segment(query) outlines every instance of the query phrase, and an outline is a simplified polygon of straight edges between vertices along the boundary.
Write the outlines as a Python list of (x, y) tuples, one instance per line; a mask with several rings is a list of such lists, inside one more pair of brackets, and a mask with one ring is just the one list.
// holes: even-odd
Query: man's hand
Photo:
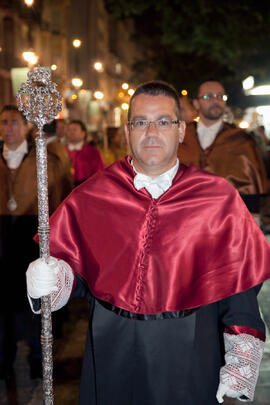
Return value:
[(219, 403), (223, 403), (224, 401), (223, 397), (224, 397), (225, 394), (227, 397), (234, 398), (238, 398), (239, 396), (239, 392), (237, 392), (229, 388), (229, 387), (222, 383), (220, 383), (218, 388), (216, 396), (217, 400)]
[(50, 293), (58, 291), (57, 283), (58, 281), (58, 273), (60, 269), (58, 263), (59, 263), (57, 259), (53, 257), (49, 257), (47, 264), (44, 259), (40, 258), (31, 263), (28, 268), (26, 273), (27, 289), (28, 295), (32, 298), (36, 299), (50, 294)]
[(43, 259), (38, 259), (30, 264), (26, 273), (27, 287), (28, 297), (30, 305), (34, 313), (40, 313), (40, 309), (34, 309), (32, 299), (37, 299), (50, 294), (51, 302), (51, 311), (55, 311), (63, 307), (68, 301), (71, 295), (75, 278), (72, 270), (68, 263), (62, 260), (58, 260), (54, 257), (50, 256), (47, 262)]
[(219, 403), (223, 403), (223, 398), (225, 394), (227, 397), (236, 398), (242, 402), (253, 401), (256, 384), (259, 372), (260, 363), (263, 355), (264, 341), (250, 334), (244, 333), (236, 334), (224, 333), (225, 353), (225, 365), (220, 368), (220, 383), (217, 392), (216, 397)]

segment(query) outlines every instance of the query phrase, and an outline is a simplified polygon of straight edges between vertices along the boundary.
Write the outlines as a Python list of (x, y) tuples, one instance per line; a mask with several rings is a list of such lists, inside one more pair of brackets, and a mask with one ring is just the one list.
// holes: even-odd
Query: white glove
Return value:
[(222, 383), (220, 383), (218, 388), (216, 396), (217, 400), (219, 403), (223, 403), (224, 402), (223, 397), (225, 394), (227, 397), (234, 398), (238, 398), (239, 396), (239, 392), (233, 390), (229, 388), (229, 387)]
[(57, 284), (58, 278), (57, 276), (59, 271), (58, 260), (55, 258), (50, 256), (46, 264), (45, 259), (40, 258), (31, 263), (28, 268), (26, 273), (27, 289), (28, 294), (30, 297), (35, 299), (40, 298), (58, 290)]
[(63, 307), (68, 301), (72, 292), (74, 280), (74, 274), (69, 264), (62, 260), (58, 260), (50, 255), (47, 264), (44, 259), (38, 259), (30, 264), (26, 273), (28, 298), (30, 305), (34, 313), (40, 313), (40, 310), (34, 310), (32, 299), (39, 298), (50, 294), (51, 300), (51, 311), (55, 311)]

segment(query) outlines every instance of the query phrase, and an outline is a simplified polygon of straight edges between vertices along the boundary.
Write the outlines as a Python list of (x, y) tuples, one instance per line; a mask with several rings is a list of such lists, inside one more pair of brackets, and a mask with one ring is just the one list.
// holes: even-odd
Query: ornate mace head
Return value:
[(17, 94), (18, 108), (25, 116), (28, 121), (34, 124), (39, 128), (40, 134), (44, 125), (52, 121), (61, 109), (61, 94), (57, 89), (57, 85), (51, 81), (51, 71), (49, 67), (35, 67), (34, 69), (28, 72), (28, 80), (24, 83), (22, 85)]

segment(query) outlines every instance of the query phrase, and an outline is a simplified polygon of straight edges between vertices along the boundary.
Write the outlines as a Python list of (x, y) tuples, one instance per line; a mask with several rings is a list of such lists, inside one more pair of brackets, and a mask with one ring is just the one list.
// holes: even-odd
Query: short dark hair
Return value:
[(181, 118), (181, 111), (180, 107), (179, 96), (177, 92), (173, 86), (166, 82), (162, 81), (150, 81), (142, 84), (138, 87), (133, 95), (130, 100), (129, 107), (128, 116), (128, 120), (130, 120), (131, 113), (132, 103), (135, 97), (142, 94), (153, 96), (157, 96), (161, 95), (166, 96), (171, 98), (175, 100), (176, 108), (177, 118)]
[(18, 108), (16, 105), (7, 104), (6, 106), (5, 104), (0, 112), (0, 115), (6, 111), (9, 111), (16, 112), (21, 115), (22, 118), (25, 125), (27, 125), (27, 121), (24, 115)]
[(71, 124), (76, 124), (80, 126), (82, 131), (87, 132), (86, 125), (80, 120), (73, 120), (69, 122), (69, 126)]

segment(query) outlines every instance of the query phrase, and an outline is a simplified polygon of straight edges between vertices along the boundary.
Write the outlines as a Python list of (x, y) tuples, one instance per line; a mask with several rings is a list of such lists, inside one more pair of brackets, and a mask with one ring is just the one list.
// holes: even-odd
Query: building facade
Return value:
[[(134, 73), (134, 64), (143, 54), (136, 43), (132, 39), (135, 33), (132, 20), (113, 20), (106, 8), (103, 0), (33, 0), (31, 6), (27, 6), (27, 0), (0, 0), (0, 109), (5, 104), (15, 102), (16, 93), (21, 82), (27, 80), (25, 71), (36, 65), (52, 67), (52, 76), (63, 96), (63, 117), (71, 119), (82, 119), (87, 125), (89, 129), (101, 131), (108, 126), (120, 126), (127, 114), (125, 102), (129, 101), (130, 96), (128, 92), (131, 87), (135, 87), (141, 79)], [(32, 52), (37, 61), (23, 59), (24, 52)], [(76, 48), (72, 44), (74, 39), (81, 40), (81, 46)], [(74, 86), (71, 81), (75, 78), (80, 79), (79, 85)], [(123, 90), (121, 86), (125, 81), (129, 87)], [(152, 78), (146, 76), (144, 80)]]

